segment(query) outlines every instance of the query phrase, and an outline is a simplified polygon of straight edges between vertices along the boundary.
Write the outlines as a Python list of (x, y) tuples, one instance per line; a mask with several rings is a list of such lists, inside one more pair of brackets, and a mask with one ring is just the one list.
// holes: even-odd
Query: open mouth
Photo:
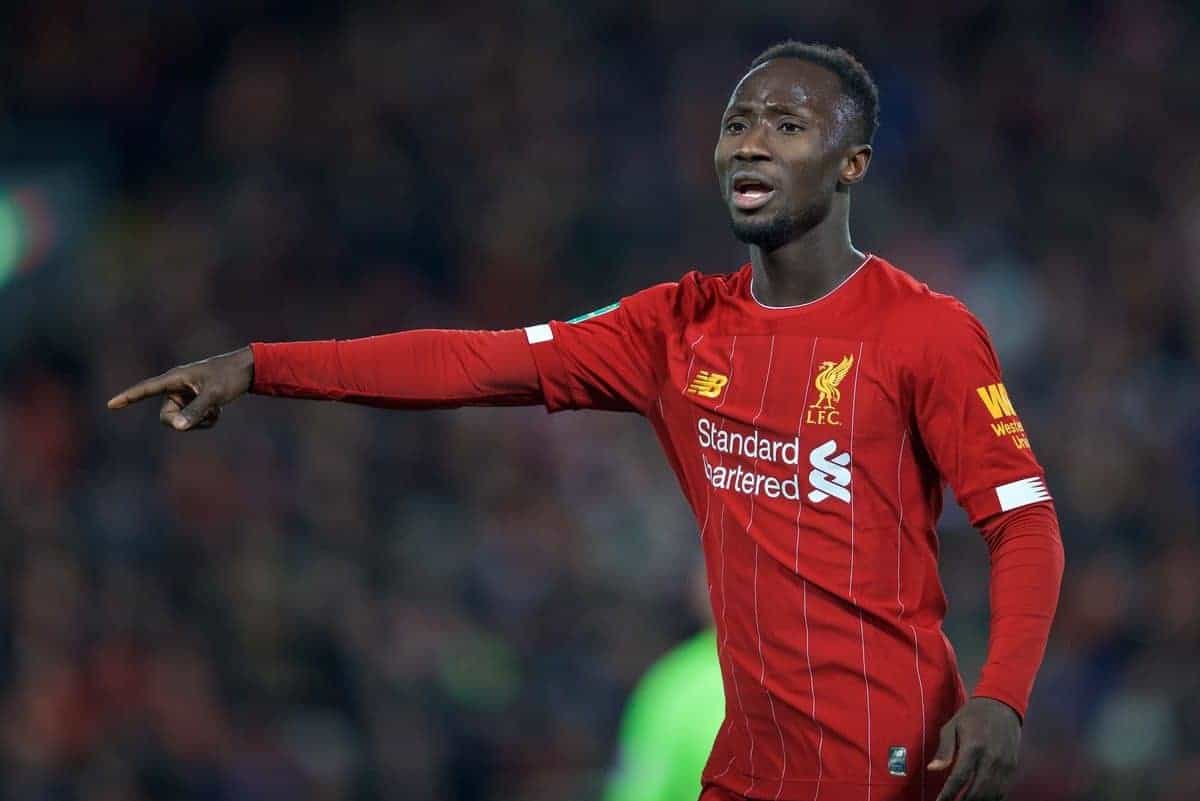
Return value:
[(775, 193), (775, 188), (765, 179), (760, 176), (748, 174), (738, 174), (733, 177), (731, 194), (733, 203), (740, 210), (748, 211), (760, 208), (768, 202)]

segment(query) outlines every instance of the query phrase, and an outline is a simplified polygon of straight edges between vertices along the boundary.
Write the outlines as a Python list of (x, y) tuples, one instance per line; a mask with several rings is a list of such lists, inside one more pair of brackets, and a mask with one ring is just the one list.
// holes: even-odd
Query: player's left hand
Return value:
[(1006, 704), (990, 698), (978, 697), (969, 700), (941, 729), (939, 746), (933, 761), (927, 766), (931, 770), (944, 770), (953, 764), (953, 769), (936, 801), (1000, 801), (1005, 798), (1015, 772), (1021, 731), (1021, 722), (1016, 712)]

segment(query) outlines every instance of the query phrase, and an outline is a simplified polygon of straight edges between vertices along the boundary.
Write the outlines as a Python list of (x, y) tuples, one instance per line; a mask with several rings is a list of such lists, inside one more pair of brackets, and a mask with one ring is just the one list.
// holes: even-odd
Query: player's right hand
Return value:
[(176, 367), (158, 376), (147, 379), (124, 390), (107, 402), (108, 409), (120, 409), (149, 397), (164, 396), (159, 418), (164, 425), (182, 431), (213, 427), (219, 418), (220, 408), (244, 394), (250, 389), (253, 379), (253, 355), (249, 346), (236, 351)]

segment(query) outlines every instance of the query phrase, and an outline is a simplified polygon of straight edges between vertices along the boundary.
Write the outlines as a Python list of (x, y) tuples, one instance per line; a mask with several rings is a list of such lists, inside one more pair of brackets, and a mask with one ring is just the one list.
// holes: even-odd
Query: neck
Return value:
[(849, 194), (840, 193), (835, 197), (831, 210), (822, 221), (781, 247), (768, 252), (755, 245), (750, 246), (754, 296), (760, 303), (770, 306), (789, 306), (802, 304), (821, 297), (836, 287), (864, 261), (864, 254), (854, 248), (849, 235)]

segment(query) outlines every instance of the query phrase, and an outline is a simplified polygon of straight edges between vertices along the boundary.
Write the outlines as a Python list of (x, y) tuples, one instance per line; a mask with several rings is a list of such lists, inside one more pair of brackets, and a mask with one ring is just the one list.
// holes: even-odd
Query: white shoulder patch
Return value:
[(548, 324), (539, 324), (524, 328), (529, 344), (536, 344), (553, 340), (553, 332), (551, 328)]

